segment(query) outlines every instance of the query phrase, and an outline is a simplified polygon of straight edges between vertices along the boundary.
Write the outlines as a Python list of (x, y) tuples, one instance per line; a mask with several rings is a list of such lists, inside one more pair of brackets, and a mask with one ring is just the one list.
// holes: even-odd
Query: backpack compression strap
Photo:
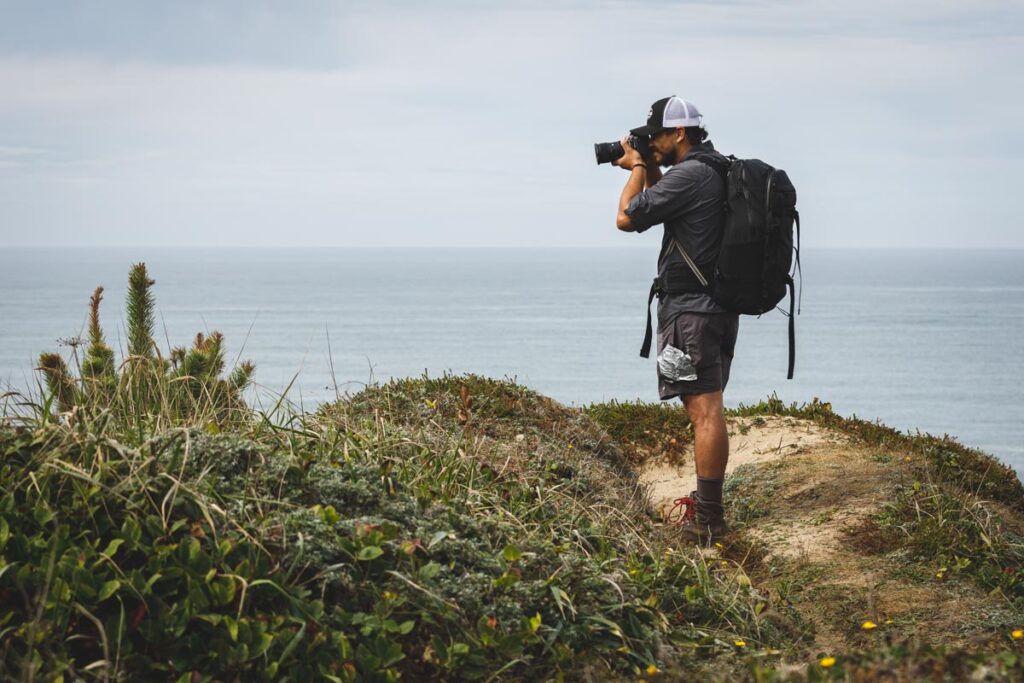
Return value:
[(641, 358), (649, 358), (652, 341), (652, 326), (651, 305), (659, 290), (659, 279), (655, 277), (650, 290), (647, 305), (647, 317), (646, 330), (640, 353)]
[[(792, 379), (794, 374), (795, 360), (795, 321), (794, 314), (799, 312), (799, 306), (794, 312), (794, 297), (795, 285), (793, 277), (790, 276), (787, 283), (790, 289), (789, 335), (789, 362), (787, 379)], [(794, 217), (796, 229), (796, 245), (795, 272), (800, 278), (801, 300), (802, 298), (802, 273), (800, 261), (800, 221), (799, 212), (794, 210)]]
[(794, 374), (795, 358), (795, 309), (794, 305), (795, 299), (795, 289), (792, 277), (789, 277), (787, 282), (790, 292), (789, 332), (789, 351), (788, 372), (787, 379), (792, 379)]

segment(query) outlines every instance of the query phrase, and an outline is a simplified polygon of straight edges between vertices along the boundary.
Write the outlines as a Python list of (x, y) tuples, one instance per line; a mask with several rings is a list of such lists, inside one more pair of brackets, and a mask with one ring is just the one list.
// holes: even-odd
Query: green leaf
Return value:
[(162, 577), (162, 573), (156, 573), (149, 578), (146, 582), (145, 587), (145, 592), (147, 593), (151, 591), (153, 585)]
[(382, 556), (384, 552), (379, 546), (366, 546), (360, 550), (357, 556), (357, 559), (363, 561), (370, 561)]
[(124, 543), (124, 539), (119, 538), (115, 538), (109, 542), (107, 546), (102, 553), (104, 555), (108, 557), (113, 557), (116, 553), (119, 547)]
[(403, 635), (410, 633), (415, 626), (415, 621), (411, 620), (403, 622), (399, 625), (398, 632)]
[(5, 518), (0, 517), (0, 549), (1, 551), (8, 541), (10, 535), (9, 530), (9, 526)]
[(121, 587), (121, 582), (115, 579), (105, 582), (98, 594), (98, 600), (101, 601), (105, 600), (115, 593)]
[(44, 526), (54, 519), (54, 514), (49, 508), (39, 506), (35, 508), (33, 515), (35, 520), (40, 526)]
[(435, 562), (429, 562), (418, 570), (417, 574), (421, 580), (428, 580), (437, 576), (441, 570), (441, 566)]
[(507, 572), (502, 575), (492, 580), (492, 585), (496, 588), (506, 588), (515, 584), (519, 581), (519, 577), (513, 573)]
[(322, 520), (329, 524), (333, 524), (341, 520), (341, 516), (333, 506), (328, 505), (322, 509), (320, 513)]
[(137, 521), (132, 517), (128, 517), (125, 521), (122, 527), (122, 534), (124, 534), (129, 542), (134, 545), (138, 543), (141, 537), (141, 528)]
[(570, 613), (575, 614), (576, 610), (569, 595), (562, 589), (556, 586), (550, 586), (550, 591), (560, 612), (564, 619), (565, 613), (565, 607), (569, 609)]
[(212, 614), (206, 614), (196, 615), (196, 619), (202, 620), (215, 626), (219, 625), (226, 617), (223, 615), (214, 613)]
[(506, 545), (502, 552), (504, 559), (509, 562), (515, 562), (521, 559), (522, 555), (521, 551), (516, 546), (509, 544), (511, 545)]
[(273, 642), (273, 636), (267, 633), (261, 633), (259, 643), (252, 653), (254, 657), (261, 655), (268, 650)]
[(404, 659), (405, 655), (400, 645), (396, 643), (391, 643), (381, 661), (381, 666), (386, 668)]
[(217, 581), (211, 585), (211, 592), (214, 598), (215, 605), (226, 605), (232, 602), (235, 596), (236, 590), (236, 585), (233, 579), (225, 578)]
[(427, 546), (428, 550), (441, 541), (448, 537), (449, 532), (445, 531), (441, 531), (434, 533), (431, 539)]
[(282, 652), (277, 661), (279, 665), (286, 663), (288, 658), (305, 636), (307, 627), (307, 623), (303, 622), (301, 626)]

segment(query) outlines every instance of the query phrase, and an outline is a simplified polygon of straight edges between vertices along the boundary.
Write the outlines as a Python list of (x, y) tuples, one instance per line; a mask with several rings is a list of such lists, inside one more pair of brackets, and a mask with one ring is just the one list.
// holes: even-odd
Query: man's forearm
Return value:
[(630, 172), (629, 178), (621, 194), (616, 224), (620, 230), (629, 231), (634, 230), (629, 218), (625, 212), (633, 198), (641, 192), (644, 188), (646, 183), (647, 170), (645, 166), (637, 164)]

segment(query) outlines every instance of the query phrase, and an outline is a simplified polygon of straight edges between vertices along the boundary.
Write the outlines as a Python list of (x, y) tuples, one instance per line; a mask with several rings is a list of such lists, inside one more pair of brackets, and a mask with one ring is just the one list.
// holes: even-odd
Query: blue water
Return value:
[[(32, 368), (40, 351), (58, 349), (57, 340), (84, 333), (89, 295), (97, 284), (107, 288), (101, 315), (110, 344), (123, 347), (123, 305), (128, 268), (145, 260), (156, 283), (159, 339), (187, 345), (197, 331), (223, 331), (231, 360), (238, 354), (257, 363), (257, 382), (268, 391), (281, 391), (298, 375), (289, 397), (308, 409), (343, 392), (392, 377), (451, 371), (512, 378), (565, 403), (582, 404), (614, 398), (657, 401), (654, 363), (638, 358), (644, 320), (644, 304), (656, 256), (652, 249), (230, 250), (105, 249), (101, 250), (3, 250), (0, 254), (0, 385), (22, 388), (34, 382)], [(796, 379), (786, 381), (787, 343), (786, 320), (780, 313), (743, 318), (726, 404), (757, 402), (774, 392), (785, 401), (829, 400), (838, 413), (876, 419), (901, 429), (952, 435), (1024, 469), (1024, 251), (805, 251), (802, 313), (798, 318)]]

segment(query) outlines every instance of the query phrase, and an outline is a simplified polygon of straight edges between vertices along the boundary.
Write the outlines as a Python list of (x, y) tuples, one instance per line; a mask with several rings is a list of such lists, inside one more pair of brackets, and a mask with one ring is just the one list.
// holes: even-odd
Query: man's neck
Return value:
[(693, 149), (693, 145), (690, 144), (688, 140), (685, 140), (677, 145), (677, 163), (681, 163), (685, 158), (688, 153)]

